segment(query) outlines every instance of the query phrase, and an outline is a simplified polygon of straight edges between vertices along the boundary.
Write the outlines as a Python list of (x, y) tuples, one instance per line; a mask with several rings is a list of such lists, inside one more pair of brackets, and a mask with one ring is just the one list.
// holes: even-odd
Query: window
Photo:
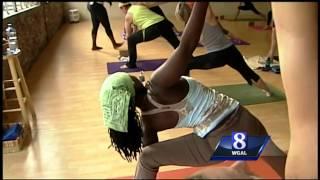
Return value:
[(40, 5), (40, 2), (2, 2), (3, 4), (3, 18), (5, 18), (9, 16), (13, 15), (31, 8), (36, 7)]

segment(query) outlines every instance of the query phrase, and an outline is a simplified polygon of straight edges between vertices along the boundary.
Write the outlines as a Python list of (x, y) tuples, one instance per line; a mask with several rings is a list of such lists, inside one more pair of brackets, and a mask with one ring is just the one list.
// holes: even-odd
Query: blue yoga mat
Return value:
[(136, 64), (137, 66), (137, 68), (132, 68), (120, 69), (120, 66), (124, 65), (127, 62), (113, 62), (107, 63), (107, 68), (108, 74), (112, 74), (116, 72), (132, 72), (149, 71), (153, 71), (157, 69), (159, 67), (164, 63), (166, 59), (155, 59), (153, 60), (137, 60)]

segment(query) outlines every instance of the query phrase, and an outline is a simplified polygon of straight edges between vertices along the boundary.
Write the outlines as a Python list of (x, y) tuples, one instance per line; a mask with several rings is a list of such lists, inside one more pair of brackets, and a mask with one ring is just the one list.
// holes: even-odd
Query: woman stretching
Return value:
[[(258, 15), (264, 19), (266, 19), (266, 16), (262, 13), (258, 11), (255, 7), (252, 2), (248, 1), (244, 1), (244, 2), (240, 2), (240, 5), (238, 6), (238, 10), (235, 18), (236, 21), (240, 13), (240, 10), (246, 11), (250, 11), (249, 10), (253, 12), (257, 15)], [(242, 5), (241, 5), (242, 3), (244, 4)]]
[[(92, 33), (91, 31), (92, 39), (92, 50), (99, 50), (103, 48), (98, 46), (97, 46), (96, 42), (97, 34), (100, 23), (102, 24), (104, 28), (107, 35), (112, 43), (114, 49), (116, 49), (120, 47), (123, 43), (117, 43), (115, 40), (110, 24), (107, 12), (105, 7), (104, 6), (104, 2), (100, 1), (90, 1), (92, 2), (88, 2), (87, 7), (90, 13), (92, 22)], [(110, 1), (108, 1), (111, 7), (112, 3), (111, 1)]]
[[(132, 5), (129, 3), (119, 3), (119, 7), (125, 15), (125, 33), (128, 44), (129, 57), (128, 62), (124, 65), (119, 68), (136, 68), (137, 51), (136, 48), (137, 44), (144, 42), (153, 40), (161, 36), (165, 38), (170, 44), (175, 49), (179, 44), (179, 40), (174, 32), (172, 28), (163, 16), (157, 14), (144, 5)], [(132, 26), (137, 27), (138, 31), (134, 33)]]
[[(218, 21), (215, 17), (210, 5), (207, 10), (206, 18), (200, 39), (200, 43), (206, 48), (208, 53), (200, 56), (194, 57), (188, 65), (185, 75), (189, 75), (189, 71), (193, 69), (209, 69), (221, 67), (227, 65), (239, 72), (249, 85), (253, 84), (264, 91), (268, 97), (271, 95), (267, 86), (263, 80), (247, 65), (242, 55), (232, 42), (232, 41), (224, 35), (227, 34)], [(182, 15), (177, 14), (181, 20), (189, 21), (187, 15)], [(189, 7), (192, 8), (193, 4), (192, 2), (188, 2)], [(185, 6), (179, 6), (182, 8), (188, 8)], [(180, 12), (185, 12), (181, 10)]]
[[(192, 54), (198, 43), (204, 22), (208, 2), (196, 2), (189, 21), (182, 36), (181, 43), (164, 64), (155, 71), (145, 86), (137, 78), (126, 73), (121, 72), (115, 73), (106, 78), (102, 86), (100, 93), (100, 100), (105, 124), (109, 129), (111, 143), (123, 158), (129, 161), (136, 159), (140, 152), (135, 174), (135, 179), (155, 179), (160, 166), (170, 165), (191, 166), (200, 166), (219, 162), (209, 160), (212, 155), (218, 142), (222, 136), (229, 135), (234, 131), (245, 131), (251, 135), (267, 135), (267, 132), (261, 122), (235, 100), (225, 95), (207, 87), (189, 77), (182, 76), (192, 58)], [(194, 132), (184, 136), (160, 142), (158, 140), (157, 132), (174, 128), (193, 128)], [(268, 156), (283, 155), (282, 151), (274, 145), (271, 140), (268, 144), (262, 154), (262, 156)], [(140, 109), (142, 113), (140, 116), (136, 108)]]

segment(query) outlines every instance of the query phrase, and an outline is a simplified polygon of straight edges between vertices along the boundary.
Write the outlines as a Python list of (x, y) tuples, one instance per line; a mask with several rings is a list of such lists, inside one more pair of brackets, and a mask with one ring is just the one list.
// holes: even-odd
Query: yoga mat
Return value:
[(231, 39), (232, 42), (236, 45), (250, 45), (250, 43), (240, 39)]
[(151, 71), (155, 70), (159, 67), (164, 63), (166, 59), (155, 59), (153, 60), (137, 60), (136, 64), (137, 66), (137, 68), (132, 68), (120, 69), (120, 66), (124, 65), (127, 62), (113, 62), (107, 63), (107, 68), (108, 74), (112, 74), (116, 72), (132, 72), (147, 71)]
[[(251, 69), (255, 70), (259, 69), (264, 66), (265, 66), (264, 59), (265, 61), (266, 57), (258, 56), (253, 56), (249, 58), (244, 58), (247, 64)], [(272, 62), (271, 66), (279, 66), (279, 62), (275, 60), (280, 58), (277, 57), (279, 56), (274, 56), (273, 63)]]
[(273, 27), (269, 27), (266, 29), (264, 29), (264, 25), (258, 25), (252, 24), (254, 25), (249, 25), (249, 27), (258, 31), (262, 31), (271, 30), (272, 28)]
[(259, 88), (245, 84), (236, 84), (232, 85), (228, 85), (211, 87), (214, 89), (235, 99), (239, 101), (241, 105), (247, 105), (258, 104), (274, 102), (281, 101), (285, 100), (285, 94), (276, 88), (269, 84), (267, 85), (269, 88), (272, 94), (270, 97), (267, 97), (264, 92), (262, 92)]
[[(280, 177), (277, 172), (262, 159), (258, 159), (257, 161), (245, 161), (248, 163), (248, 167), (251, 172), (257, 176), (261, 177), (265, 179), (280, 179)], [(209, 166), (204, 167), (188, 167), (180, 169), (167, 171), (159, 172), (157, 175), (157, 179), (183, 179), (204, 168)], [(225, 161), (223, 162), (218, 164), (212, 165), (209, 167), (223, 167), (230, 166), (235, 161)], [(120, 177), (114, 179), (133, 179), (133, 176), (126, 176), (124, 177)]]

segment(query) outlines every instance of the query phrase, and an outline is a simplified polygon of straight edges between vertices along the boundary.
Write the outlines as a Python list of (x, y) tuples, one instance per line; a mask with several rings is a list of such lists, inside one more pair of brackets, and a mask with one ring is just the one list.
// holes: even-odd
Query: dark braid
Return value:
[(128, 113), (128, 131), (127, 133), (116, 131), (112, 129), (109, 129), (110, 138), (111, 140), (111, 145), (108, 147), (113, 146), (117, 152), (121, 155), (121, 157), (129, 162), (131, 162), (134, 158), (135, 160), (137, 159), (137, 155), (141, 152), (142, 148), (142, 140), (143, 132), (141, 127), (140, 118), (138, 111), (136, 111), (135, 104), (133, 98), (130, 101), (130, 103)]

